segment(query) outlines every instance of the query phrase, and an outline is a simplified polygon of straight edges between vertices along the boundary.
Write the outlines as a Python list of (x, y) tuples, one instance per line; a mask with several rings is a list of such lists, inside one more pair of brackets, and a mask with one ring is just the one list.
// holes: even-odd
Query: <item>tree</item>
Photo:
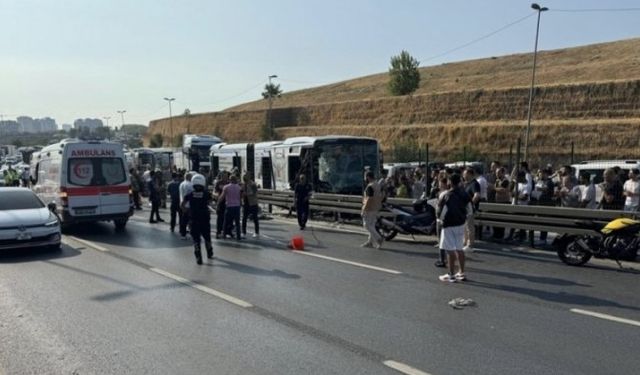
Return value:
[(163, 139), (162, 134), (158, 133), (155, 133), (151, 136), (150, 141), (150, 147), (155, 148), (162, 147), (163, 145)]
[(183, 111), (183, 116), (187, 116), (191, 115), (191, 112), (189, 108), (185, 108), (184, 113)]
[(418, 70), (419, 62), (406, 51), (403, 50), (400, 54), (391, 58), (391, 66), (389, 70), (390, 79), (388, 85), (389, 92), (393, 95), (405, 95), (413, 93), (419, 86), (420, 80), (420, 74)]
[(269, 83), (265, 85), (264, 90), (262, 93), (263, 98), (266, 99), (270, 98), (279, 97), (281, 96), (283, 92), (282, 91), (279, 84)]

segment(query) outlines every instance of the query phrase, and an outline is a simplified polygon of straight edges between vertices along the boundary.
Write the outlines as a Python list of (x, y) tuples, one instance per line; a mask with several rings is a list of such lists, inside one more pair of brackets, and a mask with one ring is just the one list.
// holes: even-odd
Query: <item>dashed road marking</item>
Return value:
[(236, 305), (245, 308), (250, 308), (254, 306), (247, 302), (227, 294), (202, 285), (160, 269), (152, 267), (148, 269), (153, 272), (174, 280), (183, 284), (194, 288), (203, 292), (219, 298)]
[(572, 308), (570, 311), (579, 314), (585, 315), (602, 319), (631, 325), (635, 326), (640, 327), (640, 321), (637, 321), (618, 317), (607, 314), (599, 313), (586, 310)]
[(292, 250), (293, 253), (310, 256), (332, 261), (350, 265), (359, 267), (378, 271), (392, 274), (399, 275), (403, 272), (395, 270), (365, 264), (351, 261), (332, 257), (322, 255), (303, 251), (296, 250)]
[(78, 238), (74, 236), (66, 236), (69, 238), (86, 246), (88, 246), (102, 252), (109, 252), (109, 250), (105, 248), (90, 241), (85, 240)]
[(388, 360), (383, 362), (384, 365), (402, 373), (409, 375), (432, 375), (430, 374), (412, 367), (403, 363), (391, 360)]

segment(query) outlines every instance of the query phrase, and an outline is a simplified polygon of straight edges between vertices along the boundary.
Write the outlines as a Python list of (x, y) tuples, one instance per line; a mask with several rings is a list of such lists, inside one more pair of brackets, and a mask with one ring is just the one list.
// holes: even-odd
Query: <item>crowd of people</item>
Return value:
[(188, 235), (193, 239), (195, 256), (198, 264), (202, 264), (201, 244), (204, 240), (207, 257), (213, 258), (211, 235), (210, 215), (213, 210), (216, 214), (216, 239), (233, 239), (240, 240), (247, 237), (247, 222), (250, 218), (254, 225), (253, 238), (259, 237), (259, 218), (258, 187), (251, 177), (245, 173), (241, 182), (238, 170), (220, 172), (213, 182), (215, 197), (208, 190), (205, 176), (195, 172), (173, 170), (170, 183), (165, 184), (160, 171), (147, 170), (142, 175), (133, 167), (130, 171), (132, 191), (135, 208), (142, 211), (142, 196), (147, 195), (151, 207), (149, 223), (153, 224), (166, 221), (159, 216), (159, 209), (163, 204), (163, 197), (169, 196), (169, 226), (172, 233), (177, 229), (181, 239), (188, 240)]
[[(375, 218), (385, 198), (393, 197), (436, 200), (440, 256), (435, 266), (449, 268), (449, 272), (439, 277), (441, 281), (453, 282), (466, 280), (465, 269), (465, 252), (473, 251), (475, 239), (485, 231), (490, 232), (492, 241), (528, 241), (534, 246), (534, 231), (517, 230), (511, 229), (507, 234), (504, 228), (483, 228), (475, 225), (473, 213), (479, 209), (481, 202), (522, 205), (561, 206), (559, 207), (636, 211), (640, 210), (640, 172), (637, 168), (627, 171), (617, 167), (606, 169), (603, 174), (603, 182), (596, 186), (590, 173), (582, 172), (578, 179), (572, 166), (563, 166), (556, 171), (549, 166), (531, 171), (527, 162), (522, 162), (510, 171), (499, 162), (493, 161), (486, 173), (473, 167), (459, 168), (434, 168), (428, 177), (423, 169), (418, 168), (398, 176), (383, 176), (377, 182), (370, 171), (366, 173), (367, 186), (364, 193), (362, 213), (363, 225), (370, 234), (368, 240), (361, 246), (380, 248), (383, 240), (375, 228)], [(540, 232), (538, 245), (546, 244), (547, 232)], [(457, 261), (457, 272), (453, 272)]]

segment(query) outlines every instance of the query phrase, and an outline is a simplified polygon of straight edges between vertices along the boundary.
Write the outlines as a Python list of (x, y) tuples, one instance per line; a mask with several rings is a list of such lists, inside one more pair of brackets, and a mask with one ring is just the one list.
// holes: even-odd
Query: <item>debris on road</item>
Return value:
[(448, 302), (448, 305), (452, 307), (454, 309), (463, 309), (466, 307), (476, 307), (477, 305), (475, 301), (469, 298), (463, 298), (459, 297), (453, 299)]

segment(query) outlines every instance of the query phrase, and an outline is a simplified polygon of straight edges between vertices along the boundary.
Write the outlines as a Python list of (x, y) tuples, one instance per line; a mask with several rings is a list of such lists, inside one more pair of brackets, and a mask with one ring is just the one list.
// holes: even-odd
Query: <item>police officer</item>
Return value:
[(194, 246), (194, 253), (196, 258), (197, 264), (202, 264), (202, 258), (200, 236), (204, 239), (208, 259), (213, 258), (213, 251), (210, 234), (211, 230), (210, 223), (210, 216), (209, 205), (212, 200), (212, 196), (206, 189), (206, 183), (205, 178), (202, 174), (197, 174), (192, 177), (191, 182), (193, 186), (193, 191), (186, 195), (181, 205), (182, 212), (187, 211), (187, 202), (189, 205), (188, 212)]

